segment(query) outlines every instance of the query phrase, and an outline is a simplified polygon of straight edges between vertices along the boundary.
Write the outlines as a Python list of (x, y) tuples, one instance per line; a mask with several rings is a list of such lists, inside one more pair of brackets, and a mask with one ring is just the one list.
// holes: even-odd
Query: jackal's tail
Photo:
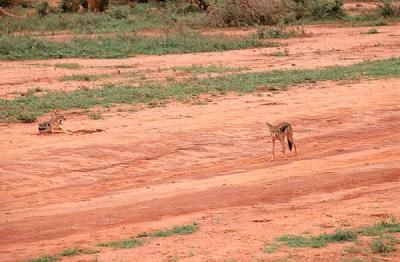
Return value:
[(287, 128), (287, 134), (288, 146), (291, 152), (293, 145), (294, 142), (293, 141), (292, 129), (290, 125)]

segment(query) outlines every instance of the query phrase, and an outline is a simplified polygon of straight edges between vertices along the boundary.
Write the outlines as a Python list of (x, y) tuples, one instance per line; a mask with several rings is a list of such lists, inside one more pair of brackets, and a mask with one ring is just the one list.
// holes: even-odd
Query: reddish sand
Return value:
[[(343, 250), (355, 243), (330, 244), (323, 248), (281, 248), (270, 254), (263, 252), (263, 248), (273, 242), (274, 237), (287, 233), (312, 234), (331, 232), (340, 227), (350, 228), (375, 222), (393, 215), (400, 217), (400, 134), (397, 130), (400, 123), (399, 78), (359, 81), (324, 82), (290, 87), (288, 91), (259, 93), (241, 96), (231, 94), (209, 98), (204, 105), (171, 103), (164, 107), (143, 110), (136, 112), (105, 113), (105, 119), (91, 121), (87, 116), (69, 115), (63, 127), (67, 129), (102, 128), (105, 132), (90, 134), (64, 134), (38, 137), (36, 130), (37, 124), (0, 124), (2, 156), (0, 160), (0, 261), (12, 261), (56, 253), (72, 247), (93, 247), (99, 242), (125, 238), (137, 233), (197, 221), (201, 230), (193, 234), (154, 239), (142, 246), (130, 249), (117, 249), (98, 247), (99, 253), (62, 258), (61, 261), (147, 261), (236, 261), (272, 261), (277, 258), (292, 261), (339, 261), (349, 256), (399, 262), (400, 250), (384, 258), (369, 251), (367, 238), (362, 238), (367, 254), (349, 254)], [(128, 59), (96, 60), (70, 59), (38, 61), (33, 63), (77, 62), (85, 66), (82, 72), (91, 72), (85, 67), (136, 63), (139, 70), (154, 69), (194, 63), (236, 66), (254, 66), (258, 69), (298, 67), (306, 68), (339, 64), (344, 65), (368, 59), (389, 57), (398, 53), (399, 35), (392, 36), (399, 26), (378, 28), (384, 33), (377, 35), (359, 34), (367, 28), (329, 29), (314, 38), (287, 39), (290, 56), (282, 58), (262, 55), (267, 49), (243, 50), (212, 54), (196, 54), (161, 56), (146, 56)], [(22, 90), (37, 77), (59, 77), (69, 70), (28, 66), (32, 61), (2, 62), (0, 68), (3, 78), (2, 96), (14, 90)], [(286, 120), (292, 123), (299, 154), (286, 160), (271, 161), (271, 145), (265, 124), (266, 120), (273, 123)], [(47, 87), (57, 89), (53, 83)]]

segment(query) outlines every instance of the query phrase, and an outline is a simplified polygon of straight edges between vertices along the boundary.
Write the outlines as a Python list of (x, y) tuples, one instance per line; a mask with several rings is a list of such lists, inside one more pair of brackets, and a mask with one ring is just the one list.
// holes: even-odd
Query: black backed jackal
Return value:
[(295, 150), (295, 154), (297, 157), (297, 149), (293, 139), (293, 134), (292, 129), (290, 124), (286, 122), (283, 122), (276, 126), (271, 125), (270, 123), (266, 122), (270, 130), (271, 137), (272, 143), (272, 155), (274, 160), (275, 158), (275, 140), (277, 139), (280, 141), (285, 159), (287, 159), (286, 149), (285, 144), (285, 139), (284, 141), (285, 136), (287, 137), (289, 150), (290, 149), (291, 151), (293, 146)]
[(39, 133), (52, 133), (55, 131), (63, 132), (61, 128), (62, 121), (67, 119), (66, 118), (66, 117), (58, 111), (56, 110), (54, 110), (51, 119), (48, 121), (44, 121), (46, 122), (39, 123), (38, 127)]

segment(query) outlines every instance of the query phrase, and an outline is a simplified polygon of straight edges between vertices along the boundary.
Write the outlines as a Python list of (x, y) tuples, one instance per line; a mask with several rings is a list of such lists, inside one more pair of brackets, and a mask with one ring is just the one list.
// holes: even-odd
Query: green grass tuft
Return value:
[(373, 239), (370, 245), (372, 252), (377, 253), (379, 253), (384, 256), (388, 255), (391, 252), (396, 251), (396, 248), (393, 246), (392, 241), (389, 240), (389, 239), (382, 237), (377, 238)]
[(138, 238), (128, 238), (130, 239), (111, 241), (112, 242), (99, 243), (98, 246), (112, 247), (115, 248), (130, 248), (142, 245), (144, 243), (144, 239)]
[(189, 66), (182, 66), (174, 67), (175, 70), (188, 71), (194, 73), (214, 73), (233, 72), (237, 72), (246, 70), (250, 70), (250, 68), (246, 67), (230, 67), (222, 65), (212, 65), (206, 66), (196, 65), (193, 65)]
[(73, 256), (79, 254), (81, 251), (78, 249), (69, 249), (65, 250), (59, 253), (59, 256)]
[(272, 243), (272, 244), (264, 248), (263, 251), (265, 253), (272, 253), (278, 249), (280, 247), (279, 244), (275, 243)]
[(322, 247), (329, 243), (333, 242), (354, 241), (357, 237), (356, 233), (352, 231), (342, 230), (338, 230), (333, 233), (324, 233), (317, 236), (306, 237), (297, 235), (284, 235), (275, 239), (281, 242), (290, 247)]
[(55, 262), (59, 259), (58, 258), (57, 256), (44, 255), (46, 256), (40, 256), (42, 257), (31, 259), (29, 259), (25, 262)]
[(107, 77), (110, 75), (106, 74), (96, 74), (98, 75), (92, 74), (73, 74), (71, 75), (65, 75), (60, 79), (63, 81), (92, 81)]
[(360, 227), (356, 229), (357, 233), (363, 235), (372, 236), (381, 235), (388, 232), (391, 233), (400, 232), (400, 223), (396, 218), (392, 218), (392, 219), (388, 221), (384, 220), (374, 224), (375, 225)]

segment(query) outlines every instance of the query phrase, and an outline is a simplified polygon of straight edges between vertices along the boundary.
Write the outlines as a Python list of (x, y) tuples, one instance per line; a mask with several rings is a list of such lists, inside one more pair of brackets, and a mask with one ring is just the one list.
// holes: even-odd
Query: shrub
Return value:
[(280, 14), (284, 13), (284, 6), (282, 1), (260, 0), (226, 0), (218, 2), (210, 8), (209, 15), (210, 23), (216, 26), (246, 26), (258, 24), (264, 25), (275, 24), (278, 20)]
[(343, 16), (344, 14), (343, 8), (344, 0), (309, 0), (305, 2), (305, 15), (313, 19), (319, 19), (338, 18)]
[(0, 7), (8, 7), (12, 5), (13, 4), (13, 0), (0, 0)]
[(76, 12), (80, 9), (81, 1), (77, 0), (61, 0), (59, 4), (59, 7), (62, 12)]
[(393, 0), (379, 0), (378, 3), (378, 11), (381, 16), (388, 17), (393, 16), (397, 16), (399, 12), (399, 8), (394, 5)]
[(43, 1), (36, 3), (34, 6), (38, 15), (41, 17), (42, 17), (46, 16), (49, 12), (49, 5), (47, 1)]

